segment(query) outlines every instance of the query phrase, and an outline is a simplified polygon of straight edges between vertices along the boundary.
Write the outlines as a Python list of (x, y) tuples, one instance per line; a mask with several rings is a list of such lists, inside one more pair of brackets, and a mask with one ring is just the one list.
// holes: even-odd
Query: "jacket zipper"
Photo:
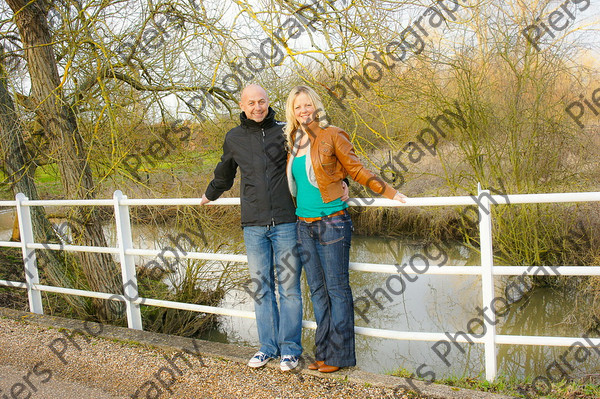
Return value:
[(270, 226), (275, 226), (275, 221), (273, 215), (273, 202), (269, 181), (267, 155), (265, 148), (266, 148), (266, 144), (265, 139), (266, 137), (264, 128), (261, 128), (262, 132), (263, 149), (265, 166), (265, 174), (267, 190), (269, 198), (270, 206), (270, 211), (271, 221)]

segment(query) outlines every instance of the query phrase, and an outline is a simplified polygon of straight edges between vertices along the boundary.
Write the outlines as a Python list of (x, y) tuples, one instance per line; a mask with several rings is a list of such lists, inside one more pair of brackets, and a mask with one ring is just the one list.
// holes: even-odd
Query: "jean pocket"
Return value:
[(321, 221), (319, 228), (319, 241), (321, 245), (331, 245), (341, 241), (345, 238), (345, 224), (341, 221), (329, 222), (325, 222)]

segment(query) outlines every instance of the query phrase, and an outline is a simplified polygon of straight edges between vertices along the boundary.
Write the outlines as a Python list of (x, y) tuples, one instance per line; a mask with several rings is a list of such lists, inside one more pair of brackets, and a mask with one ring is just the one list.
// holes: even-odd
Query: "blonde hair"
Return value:
[(298, 129), (300, 125), (297, 120), (294, 113), (294, 102), (297, 96), (302, 93), (306, 94), (309, 97), (315, 108), (315, 112), (314, 119), (319, 121), (319, 126), (323, 128), (329, 126), (326, 113), (320, 96), (311, 88), (307, 86), (296, 86), (291, 91), (287, 99), (286, 106), (286, 125), (284, 133), (285, 134), (288, 150), (292, 150), (294, 144), (292, 136)]

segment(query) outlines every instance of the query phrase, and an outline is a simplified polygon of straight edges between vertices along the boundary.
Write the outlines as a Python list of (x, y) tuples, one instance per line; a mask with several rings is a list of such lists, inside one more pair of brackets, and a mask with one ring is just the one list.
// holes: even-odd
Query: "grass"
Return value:
[(501, 393), (508, 394), (517, 396), (521, 396), (518, 389), (525, 383), (514, 379), (509, 379), (502, 377), (500, 377), (496, 380), (492, 382), (475, 378), (464, 377), (460, 378), (452, 377), (438, 381), (438, 382), (442, 384), (461, 388), (477, 390), (482, 392)]
[(178, 170), (193, 171), (197, 172), (206, 171), (212, 172), (215, 165), (219, 162), (221, 154), (221, 150), (213, 150), (200, 153), (196, 151), (184, 152), (167, 156), (164, 160), (157, 160), (150, 158), (142, 157), (142, 163), (139, 170), (151, 171), (168, 170), (172, 168), (177, 168)]
[(401, 368), (391, 373), (391, 375), (398, 377), (407, 378), (413, 378), (413, 373), (408, 370), (404, 368)]
[(125, 346), (132, 347), (148, 347), (147, 345), (139, 342), (127, 339), (111, 339), (112, 342), (118, 343)]
[[(523, 380), (501, 376), (492, 382), (476, 378), (466, 377), (453, 377), (437, 380), (435, 382), (453, 387), (480, 391), (508, 395), (520, 398), (533, 398), (542, 397), (550, 399), (562, 399), (567, 398), (588, 399), (595, 399), (600, 397), (600, 385), (581, 380), (559, 381), (551, 383), (551, 389), (549, 393), (546, 387), (540, 384), (536, 390), (532, 383), (532, 379), (528, 378)], [(424, 380), (416, 377), (412, 373), (402, 367), (391, 374), (394, 376)]]
[[(197, 177), (201, 175), (211, 175), (214, 168), (219, 161), (221, 154), (221, 149), (202, 152), (193, 151), (171, 154), (162, 160), (146, 159), (146, 157), (142, 157), (142, 163), (138, 169), (138, 173), (161, 174), (170, 174), (183, 176), (185, 180), (196, 181)], [(34, 179), (41, 199), (54, 199), (64, 197), (58, 166), (57, 164), (46, 164), (36, 168)], [(14, 199), (12, 191), (9, 185), (5, 184), (0, 189), (2, 198), (9, 199)], [(3, 181), (7, 181), (7, 176), (0, 170), (0, 177)], [(125, 169), (121, 169), (121, 173), (128, 175), (131, 173)], [(120, 181), (121, 176), (116, 176), (116, 181)], [(100, 180), (95, 175), (96, 181)], [(101, 174), (104, 172), (97, 172)]]
[(600, 397), (600, 386), (596, 384), (590, 384), (580, 380), (563, 381), (552, 382), (550, 391), (542, 384), (538, 385), (537, 391), (530, 380), (522, 381), (500, 377), (495, 382), (490, 382), (483, 380), (462, 377), (464, 378), (450, 378), (439, 381), (442, 384), (481, 391), (506, 394), (524, 398), (531, 397), (538, 397), (542, 396), (549, 399), (578, 398), (589, 398), (591, 399)]
[(46, 164), (48, 165), (43, 165), (36, 168), (36, 172), (34, 178), (37, 184), (41, 184), (54, 183), (59, 181), (59, 173), (57, 164)]

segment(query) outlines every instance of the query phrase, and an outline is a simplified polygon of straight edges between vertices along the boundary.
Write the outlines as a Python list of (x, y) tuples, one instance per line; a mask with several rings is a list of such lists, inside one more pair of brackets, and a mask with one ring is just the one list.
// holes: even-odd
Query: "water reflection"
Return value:
[[(372, 300), (369, 309), (365, 314), (368, 321), (356, 314), (356, 325), (402, 331), (451, 332), (465, 331), (470, 320), (483, 317), (479, 310), (482, 305), (481, 284), (479, 276), (419, 275), (415, 281), (407, 284), (403, 294), (386, 296), (379, 291), (374, 296), (383, 309)], [(483, 344), (451, 344), (451, 349), (445, 360), (449, 361), (450, 367), (431, 349), (435, 342), (403, 341), (357, 336), (356, 343), (358, 366), (365, 370), (382, 373), (390, 372), (403, 367), (414, 372), (421, 364), (426, 364), (424, 371), (434, 371), (437, 379), (452, 376), (485, 376)], [(576, 301), (572, 295), (566, 295), (547, 289), (538, 289), (525, 300), (512, 307), (503, 317), (498, 318), (497, 334), (581, 336), (586, 330), (575, 325), (563, 322), (568, 319)], [(567, 348), (555, 347), (498, 345), (498, 370), (500, 375), (521, 377), (528, 376), (534, 377), (545, 371), (546, 367)], [(423, 253), (424, 245), (406, 240), (355, 236), (352, 242), (351, 261), (373, 263), (406, 263), (415, 254)], [(229, 342), (258, 346), (255, 321), (225, 317), (220, 328)], [(383, 287), (389, 275), (353, 271), (350, 275), (354, 298), (365, 297)], [(447, 247), (448, 261), (446, 267), (480, 264), (478, 253), (454, 242)], [(252, 311), (251, 299), (243, 292), (237, 291), (225, 300), (224, 306), (234, 306)], [(591, 372), (598, 369), (598, 358), (590, 355), (588, 363), (578, 363), (578, 369), (572, 375)], [(314, 320), (307, 286), (303, 277), (304, 320)], [(314, 330), (303, 330), (303, 343), (305, 351), (312, 352), (314, 340)], [(496, 285), (497, 295), (502, 295), (507, 279), (497, 278)]]
[[(391, 275), (384, 274), (353, 272), (351, 276), (355, 298), (365, 297), (370, 299), (370, 307), (365, 317), (356, 317), (357, 326), (404, 331), (433, 332), (455, 331), (462, 323), (462, 318), (481, 295), (478, 276), (411, 275), (401, 295), (393, 296), (388, 289), (391, 299), (381, 293), (373, 295), (376, 290), (386, 286), (386, 281)], [(432, 343), (416, 341), (398, 341), (360, 337), (357, 341), (358, 362), (359, 367), (376, 372), (388, 372), (401, 368), (415, 370), (422, 362), (429, 365), (439, 374), (444, 363), (434, 355), (430, 347)], [(416, 269), (423, 270), (427, 259), (433, 269), (437, 263), (427, 258), (435, 258), (438, 252), (421, 244), (398, 239), (385, 239), (374, 237), (354, 237), (353, 242), (353, 252), (350, 259), (359, 262), (408, 264), (412, 258)], [(458, 244), (447, 244), (444, 250), (448, 258), (443, 267), (474, 265), (479, 261), (477, 254)], [(430, 254), (425, 260), (417, 255)], [(398, 283), (395, 292), (402, 291)]]
[[(465, 331), (470, 320), (482, 317), (478, 309), (481, 305), (481, 284), (479, 276), (413, 275), (403, 291), (397, 295), (386, 288), (386, 280), (392, 275), (351, 271), (350, 276), (354, 299), (367, 298), (369, 307), (362, 301), (362, 315), (356, 314), (356, 325), (401, 331), (450, 332)], [(484, 376), (484, 360), (483, 345), (452, 344), (449, 354), (443, 360), (431, 349), (435, 342), (403, 341), (357, 336), (356, 343), (358, 366), (364, 370), (383, 373), (403, 368), (414, 372), (422, 363), (427, 365), (426, 371), (434, 371), (437, 378), (452, 376)], [(509, 335), (545, 335), (578, 337), (586, 332), (586, 328), (571, 322), (576, 302), (575, 295), (568, 295), (548, 289), (536, 289), (526, 299), (511, 307), (506, 314), (498, 318), (497, 333)], [(500, 375), (517, 377), (545, 375), (547, 367), (562, 355), (573, 367), (569, 375), (574, 376), (598, 372), (600, 363), (596, 352), (592, 350), (584, 362), (575, 361), (573, 351), (565, 357), (566, 347), (498, 345), (498, 371)], [(368, 263), (401, 264), (408, 263), (415, 254), (424, 254), (425, 246), (421, 243), (398, 239), (353, 236), (350, 261)], [(221, 316), (218, 329), (206, 333), (204, 337), (218, 341), (254, 346), (259, 346), (255, 320)], [(168, 234), (177, 235), (174, 227), (159, 225), (138, 225), (133, 227), (134, 245), (138, 248), (163, 248), (169, 245)], [(444, 249), (448, 257), (446, 267), (479, 264), (479, 254), (458, 243), (447, 243)], [(236, 228), (223, 232), (206, 231), (208, 241), (228, 243), (217, 252), (244, 251), (241, 229)], [(244, 290), (231, 290), (224, 299), (222, 307), (253, 310), (252, 300)], [(308, 287), (303, 275), (304, 320), (314, 320)], [(314, 331), (305, 329), (303, 333), (303, 344), (306, 352), (313, 352)], [(110, 245), (117, 245), (113, 225), (107, 224), (105, 231)], [(498, 277), (496, 281), (496, 294), (502, 296), (507, 279)], [(147, 257), (136, 257), (136, 264), (142, 265), (151, 260)], [(415, 266), (421, 268), (423, 261), (416, 260)], [(8, 235), (10, 223), (1, 233)], [(400, 287), (396, 282), (392, 286), (399, 293)]]
[[(577, 308), (575, 295), (569, 295), (558, 293), (548, 288), (540, 288), (526, 298), (523, 303), (510, 309), (506, 316), (501, 319), (499, 330), (501, 334), (512, 335), (524, 335), (581, 337), (587, 332), (590, 337), (599, 337), (598, 331), (588, 331), (585, 327), (573, 322), (574, 318), (573, 310)], [(600, 371), (597, 352), (592, 349), (578, 350), (567, 347), (530, 346), (523, 346), (501, 345), (498, 352), (498, 364), (504, 375), (512, 376), (531, 376), (546, 375), (547, 369), (555, 359), (573, 377)], [(560, 371), (552, 371), (553, 375), (557, 375)]]

